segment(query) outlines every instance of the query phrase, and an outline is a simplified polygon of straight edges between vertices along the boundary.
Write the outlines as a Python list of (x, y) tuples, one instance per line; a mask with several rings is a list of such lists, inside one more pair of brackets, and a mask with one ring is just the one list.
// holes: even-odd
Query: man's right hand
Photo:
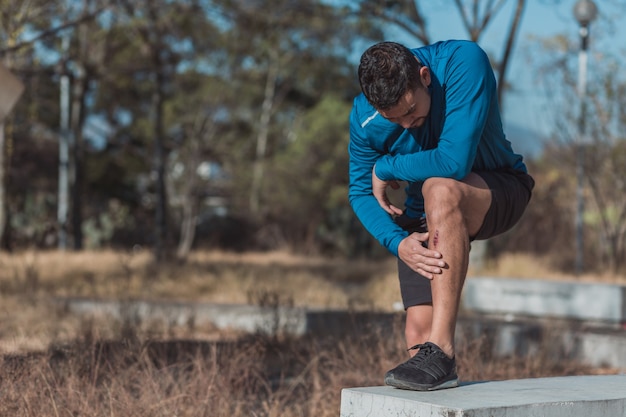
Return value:
[(424, 247), (423, 243), (428, 241), (428, 232), (424, 233), (419, 233), (415, 232), (402, 240), (398, 248), (398, 256), (403, 261), (412, 269), (418, 273), (429, 279), (433, 279), (435, 275), (441, 274), (443, 269), (447, 267), (441, 253)]
[(394, 206), (389, 200), (387, 194), (387, 187), (397, 190), (400, 186), (398, 182), (394, 180), (390, 181), (384, 181), (378, 178), (375, 172), (375, 165), (372, 171), (372, 191), (374, 196), (380, 205), (388, 214), (392, 215), (401, 215), (403, 211), (399, 208)]

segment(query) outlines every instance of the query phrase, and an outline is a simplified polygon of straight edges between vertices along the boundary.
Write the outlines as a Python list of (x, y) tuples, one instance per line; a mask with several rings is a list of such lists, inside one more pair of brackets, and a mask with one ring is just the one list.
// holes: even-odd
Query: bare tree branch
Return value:
[(506, 86), (506, 73), (511, 53), (512, 52), (515, 40), (519, 31), (519, 24), (522, 18), (526, 0), (517, 0), (517, 7), (508, 34), (503, 53), (503, 56), (498, 66), (499, 80), (497, 91), (498, 99), (502, 107), (503, 104), (504, 94)]
[(57, 33), (80, 24), (94, 19), (109, 7), (105, 6), (92, 13), (82, 16), (77, 19), (69, 21), (59, 26), (43, 31), (32, 39), (17, 44), (0, 50), (0, 55), (12, 53), (23, 48), (29, 47), (41, 40), (57, 34)]

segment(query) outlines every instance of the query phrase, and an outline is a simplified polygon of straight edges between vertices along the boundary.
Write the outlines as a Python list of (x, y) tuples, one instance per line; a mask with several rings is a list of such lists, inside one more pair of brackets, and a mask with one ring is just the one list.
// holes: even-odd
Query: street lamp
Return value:
[(589, 35), (589, 29), (590, 23), (597, 17), (597, 8), (593, 0), (579, 0), (575, 5), (573, 11), (575, 17), (579, 24), (579, 32), (581, 43), (579, 55), (578, 91), (580, 102), (580, 111), (578, 123), (578, 139), (576, 145), (576, 172), (577, 182), (576, 197), (577, 201), (575, 227), (576, 225), (576, 273), (580, 274), (584, 268), (583, 220), (584, 210), (584, 148), (587, 141), (586, 134), (586, 127), (587, 63), (588, 59), (587, 55)]

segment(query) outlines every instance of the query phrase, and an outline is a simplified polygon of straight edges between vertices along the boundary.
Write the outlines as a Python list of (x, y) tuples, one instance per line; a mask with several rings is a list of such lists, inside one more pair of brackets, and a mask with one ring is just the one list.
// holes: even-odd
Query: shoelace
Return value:
[(432, 350), (432, 346), (429, 344), (417, 344), (412, 347), (408, 348), (407, 351), (419, 349), (421, 349), (430, 348), (427, 350)]
[(418, 344), (406, 350), (408, 351), (412, 350), (419, 349), (419, 352), (411, 357), (407, 363), (418, 364), (422, 362), (429, 356), (433, 353), (433, 349), (432, 345), (428, 344)]

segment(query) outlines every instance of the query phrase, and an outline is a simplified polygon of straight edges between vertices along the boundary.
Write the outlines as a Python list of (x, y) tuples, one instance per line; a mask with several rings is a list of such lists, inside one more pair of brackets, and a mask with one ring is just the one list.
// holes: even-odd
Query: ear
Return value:
[(431, 74), (429, 68), (423, 65), (420, 69), (420, 80), (422, 83), (423, 87), (428, 87), (431, 83)]

